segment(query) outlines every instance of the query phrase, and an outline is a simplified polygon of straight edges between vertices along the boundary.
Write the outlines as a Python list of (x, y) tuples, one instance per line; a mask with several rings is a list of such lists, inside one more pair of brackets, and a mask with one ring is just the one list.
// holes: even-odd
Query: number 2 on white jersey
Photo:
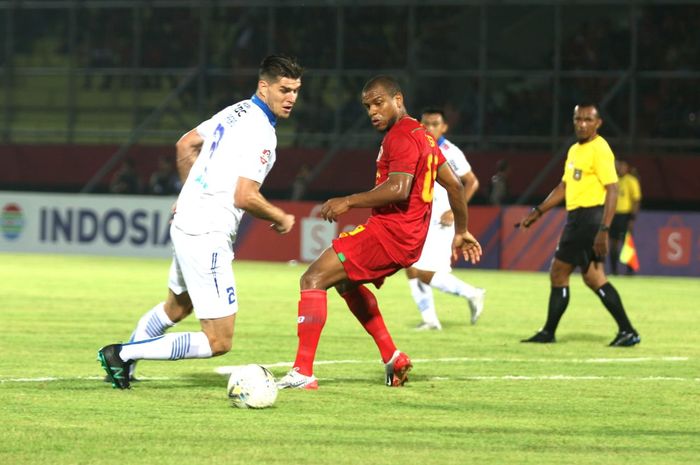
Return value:
[[(220, 142), (224, 134), (224, 127), (219, 123), (213, 134), (214, 138), (210, 146), (210, 149), (208, 159), (211, 159), (219, 145)], [(196, 178), (196, 182), (200, 184), (205, 189), (209, 186), (206, 180), (207, 170), (207, 166), (205, 165), (203, 172)]]

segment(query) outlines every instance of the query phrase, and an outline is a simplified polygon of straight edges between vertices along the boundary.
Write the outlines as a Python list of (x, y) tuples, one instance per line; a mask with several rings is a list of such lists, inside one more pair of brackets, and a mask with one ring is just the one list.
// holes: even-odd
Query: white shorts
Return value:
[(420, 258), (412, 266), (420, 270), (435, 272), (451, 272), (452, 269), (451, 264), (452, 242), (454, 237), (454, 226), (444, 226), (438, 223), (431, 223), (428, 232)]
[(233, 255), (231, 238), (227, 234), (220, 232), (215, 232), (198, 235), (189, 235), (174, 226), (170, 226), (170, 233), (173, 246), (173, 257), (169, 274), (169, 288), (177, 295), (188, 292), (194, 307), (194, 313), (198, 319), (215, 319), (229, 316), (238, 312), (238, 305), (236, 289), (232, 265)]

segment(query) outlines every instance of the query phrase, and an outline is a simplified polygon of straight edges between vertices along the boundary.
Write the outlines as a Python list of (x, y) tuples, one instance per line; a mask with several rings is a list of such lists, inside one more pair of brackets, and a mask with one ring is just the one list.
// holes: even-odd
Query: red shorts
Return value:
[(337, 238), (332, 241), (332, 246), (339, 258), (350, 280), (357, 282), (371, 282), (378, 288), (383, 284), (384, 278), (393, 274), (405, 267), (394, 258), (390, 256), (382, 245), (382, 236), (378, 233), (377, 226), (371, 224), (359, 225), (354, 231), (343, 233)]

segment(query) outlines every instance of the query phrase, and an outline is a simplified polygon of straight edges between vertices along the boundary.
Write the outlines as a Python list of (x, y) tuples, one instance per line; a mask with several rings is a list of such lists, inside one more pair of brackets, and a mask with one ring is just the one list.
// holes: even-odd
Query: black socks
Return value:
[(596, 293), (599, 297), (606, 308), (615, 320), (619, 327), (619, 331), (630, 332), (635, 332), (627, 316), (618, 293), (614, 287), (608, 282), (597, 290)]
[(570, 295), (568, 286), (564, 287), (552, 287), (550, 293), (547, 320), (543, 329), (553, 335), (554, 335), (560, 320), (564, 313), (568, 305)]

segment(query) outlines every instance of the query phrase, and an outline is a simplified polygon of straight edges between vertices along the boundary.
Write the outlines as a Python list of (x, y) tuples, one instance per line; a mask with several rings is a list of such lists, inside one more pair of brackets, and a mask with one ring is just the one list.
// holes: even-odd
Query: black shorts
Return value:
[(586, 272), (591, 262), (595, 261), (600, 262), (604, 261), (605, 257), (597, 257), (593, 249), (593, 245), (595, 237), (599, 230), (603, 215), (603, 207), (600, 206), (585, 208), (579, 208), (568, 212), (566, 224), (555, 253), (555, 258), (572, 265), (581, 267), (582, 272)]
[(613, 218), (609, 232), (610, 238), (619, 240), (623, 242), (628, 229), (629, 222), (631, 218), (631, 214), (616, 214)]

